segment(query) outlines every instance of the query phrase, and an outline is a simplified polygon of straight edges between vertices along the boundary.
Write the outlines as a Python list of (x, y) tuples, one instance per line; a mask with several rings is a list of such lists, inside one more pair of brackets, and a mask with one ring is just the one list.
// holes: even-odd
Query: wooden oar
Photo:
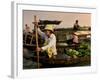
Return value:
[[(34, 16), (34, 23), (35, 29), (36, 41), (36, 48), (38, 48), (38, 31), (37, 30), (38, 24), (36, 16)], [(40, 67), (39, 64), (39, 51), (37, 51), (37, 63), (38, 69)]]

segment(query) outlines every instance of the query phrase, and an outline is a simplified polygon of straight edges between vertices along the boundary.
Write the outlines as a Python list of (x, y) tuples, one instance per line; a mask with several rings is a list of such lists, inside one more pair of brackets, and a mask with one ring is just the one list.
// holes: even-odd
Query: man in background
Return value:
[(78, 20), (76, 20), (73, 27), (73, 30), (78, 30), (80, 26), (78, 23)]

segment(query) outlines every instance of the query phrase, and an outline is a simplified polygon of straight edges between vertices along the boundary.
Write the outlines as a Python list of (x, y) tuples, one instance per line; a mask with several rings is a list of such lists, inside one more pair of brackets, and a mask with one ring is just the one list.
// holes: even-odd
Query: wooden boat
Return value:
[[(74, 48), (74, 46), (70, 46), (65, 43), (65, 41), (66, 43), (65, 38), (59, 38), (62, 39), (61, 42), (58, 37), (57, 41), (58, 40), (57, 44), (58, 54), (55, 59), (49, 59), (48, 57), (41, 55), (39, 55), (39, 63), (43, 65), (40, 66), (40, 68), (47, 68), (54, 67), (52, 68), (57, 67), (63, 67), (74, 66), (78, 66), (76, 65), (81, 66), (81, 63), (87, 62), (87, 64), (83, 64), (82, 66), (90, 65), (90, 56), (79, 57), (75, 58), (69, 56), (65, 54), (64, 53), (64, 49), (67, 48)], [(31, 34), (28, 35), (27, 40), (28, 41), (24, 41), (25, 40), (23, 37), (23, 49), (24, 48), (28, 49), (28, 50), (33, 52), (34, 54), (27, 58), (34, 62), (37, 62), (37, 57), (35, 49), (36, 51), (36, 45), (35, 36), (32, 37), (32, 35), (35, 35), (31, 33)], [(60, 24), (61, 21), (57, 21), (59, 22), (55, 21), (41, 20), (40, 20), (39, 24), (38, 22), (39, 26), (45, 26), (47, 24), (56, 24), (56, 25)], [(44, 46), (40, 43), (43, 43), (44, 39), (43, 41), (39, 36), (38, 40), (39, 38), (39, 46)], [(64, 35), (66, 31), (67, 30), (68, 33), (69, 30), (66, 29), (66, 30), (64, 29), (59, 29), (57, 30), (60, 31), (64, 31)], [(57, 32), (55, 34), (59, 35), (57, 31), (56, 29), (55, 31)], [(61, 35), (61, 32), (58, 32), (60, 33)], [(24, 51), (23, 54), (24, 56)], [(60, 43), (58, 42), (60, 41)]]

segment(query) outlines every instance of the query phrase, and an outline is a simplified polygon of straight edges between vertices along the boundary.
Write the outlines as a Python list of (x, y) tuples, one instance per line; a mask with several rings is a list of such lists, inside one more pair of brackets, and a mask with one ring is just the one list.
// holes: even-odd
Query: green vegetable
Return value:
[(73, 49), (69, 49), (67, 52), (67, 55), (71, 56), (76, 55), (76, 56), (79, 55), (79, 52)]
[(64, 53), (72, 57), (76, 57), (77, 55), (77, 57), (90, 56), (91, 54), (91, 46), (89, 42), (84, 42), (80, 43), (80, 44), (77, 50), (73, 49), (69, 49), (64, 51)]
[(88, 55), (89, 56), (91, 51), (90, 50), (90, 43), (84, 42), (82, 43), (81, 43), (78, 49), (79, 53), (79, 56), (83, 56)]

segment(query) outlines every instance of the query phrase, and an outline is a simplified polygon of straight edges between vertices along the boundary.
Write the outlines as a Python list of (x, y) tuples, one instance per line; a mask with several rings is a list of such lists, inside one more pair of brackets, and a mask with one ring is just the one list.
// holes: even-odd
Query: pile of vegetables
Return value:
[(77, 50), (73, 49), (70, 49), (66, 50), (66, 54), (70, 56), (75, 58), (80, 57), (86, 56), (90, 56), (91, 51), (90, 48), (90, 43), (85, 42), (81, 42), (83, 43), (80, 43), (79, 48), (78, 46)]
[(91, 51), (90, 48), (91, 50), (90, 43), (84, 42), (82, 43), (81, 43), (78, 49), (79, 53), (79, 56), (86, 56), (84, 55), (90, 56)]
[(79, 52), (73, 49), (69, 49), (68, 51), (67, 49), (67, 55), (68, 55), (74, 58), (78, 58), (77, 57), (79, 54)]

